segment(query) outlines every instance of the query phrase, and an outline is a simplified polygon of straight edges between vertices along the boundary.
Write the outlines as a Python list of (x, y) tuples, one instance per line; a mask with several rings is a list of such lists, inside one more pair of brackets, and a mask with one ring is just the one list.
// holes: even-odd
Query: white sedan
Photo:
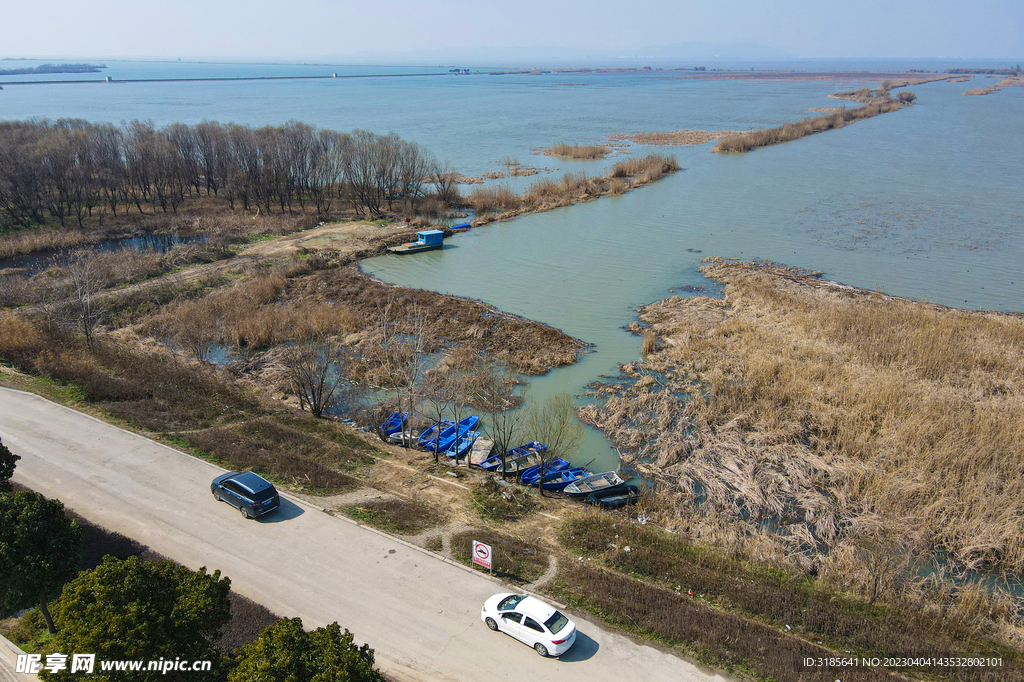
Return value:
[(503, 632), (534, 648), (542, 656), (559, 656), (565, 653), (574, 643), (576, 636), (576, 627), (573, 622), (550, 605), (532, 596), (507, 593), (501, 593), (488, 598), (481, 611), (481, 618), (491, 630)]

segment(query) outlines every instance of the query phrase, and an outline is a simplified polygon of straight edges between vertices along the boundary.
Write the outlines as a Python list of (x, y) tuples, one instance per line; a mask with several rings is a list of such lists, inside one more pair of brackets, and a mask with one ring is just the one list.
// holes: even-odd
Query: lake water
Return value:
[[(639, 306), (669, 295), (669, 289), (707, 284), (696, 270), (702, 256), (764, 258), (823, 271), (830, 279), (960, 307), (1020, 310), (1024, 285), (1024, 194), (1021, 190), (1024, 173), (1024, 88), (1012, 88), (985, 97), (963, 97), (964, 90), (992, 82), (978, 77), (973, 82), (915, 85), (919, 105), (802, 140), (737, 156), (712, 155), (709, 146), (673, 149), (684, 170), (636, 192), (475, 230), (450, 239), (444, 250), (407, 257), (387, 256), (364, 262), (364, 269), (387, 281), (482, 299), (502, 309), (551, 324), (595, 345), (581, 363), (532, 380), (531, 399), (566, 391), (578, 394), (586, 384), (639, 356), (639, 339), (625, 331)], [(159, 124), (219, 120), (259, 125), (296, 119), (324, 127), (395, 132), (421, 143), (469, 175), (500, 169), (503, 156), (515, 156), (525, 165), (597, 173), (614, 161), (567, 162), (531, 153), (556, 142), (601, 142), (607, 134), (678, 129), (744, 129), (804, 118), (808, 107), (838, 106), (827, 93), (864, 85), (860, 81), (757, 82), (679, 78), (680, 72), (623, 74), (478, 75), (345, 80), (6, 86), (0, 93), (0, 118), (76, 117), (103, 122), (149, 117)], [(345, 73), (344, 67), (110, 63), (102, 74), (117, 78)], [(592, 431), (579, 460), (596, 459), (594, 467), (614, 467), (617, 456), (598, 432)], [(354, 73), (410, 73), (414, 69), (352, 67)], [(520, 189), (535, 178), (517, 178), (509, 183)]]

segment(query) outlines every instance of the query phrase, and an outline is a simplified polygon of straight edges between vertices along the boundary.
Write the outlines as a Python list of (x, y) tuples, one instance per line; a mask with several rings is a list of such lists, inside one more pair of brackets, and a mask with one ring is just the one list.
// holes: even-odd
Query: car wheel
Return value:
[(243, 505), (240, 507), (240, 511), (244, 518), (248, 519), (252, 518), (250, 513), (247, 508)]
[(498, 626), (496, 622), (493, 618), (488, 617), (485, 621), (487, 627), (493, 631), (498, 631)]
[(221, 502), (222, 500), (220, 493), (216, 490), (213, 490), (213, 495), (216, 501)]
[(546, 657), (549, 655), (548, 651), (544, 645), (540, 643), (536, 643), (534, 648), (541, 657)]

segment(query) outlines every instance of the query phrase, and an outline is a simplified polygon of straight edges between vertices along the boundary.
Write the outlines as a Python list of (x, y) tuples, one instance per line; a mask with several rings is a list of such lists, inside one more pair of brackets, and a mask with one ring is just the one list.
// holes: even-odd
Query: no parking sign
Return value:
[(472, 554), (472, 559), (473, 563), (478, 564), (488, 569), (492, 569), (492, 550), (491, 546), (477, 541), (473, 541)]

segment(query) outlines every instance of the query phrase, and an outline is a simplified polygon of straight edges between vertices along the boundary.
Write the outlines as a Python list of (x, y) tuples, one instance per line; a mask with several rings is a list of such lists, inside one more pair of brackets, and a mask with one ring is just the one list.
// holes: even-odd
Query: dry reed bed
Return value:
[(640, 317), (659, 337), (658, 349), (624, 370), (638, 379), (633, 385), (616, 387), (604, 407), (586, 410), (587, 419), (605, 429), (643, 472), (673, 486), (682, 510), (701, 499), (716, 509), (781, 520), (791, 537), (806, 544), (840, 547), (867, 533), (892, 533), (917, 554), (946, 549), (960, 567), (1024, 570), (1024, 502), (1019, 493), (1024, 483), (1024, 322), (1020, 316), (948, 309), (835, 285), (785, 269), (713, 260), (701, 268), (709, 277), (726, 284), (725, 299), (673, 297), (643, 308)]
[(590, 176), (582, 172), (565, 174), (559, 179), (544, 178), (534, 181), (523, 194), (517, 194), (507, 185), (501, 185), (477, 188), (466, 199), (479, 215), (473, 222), (474, 226), (510, 219), (516, 216), (544, 211), (594, 200), (603, 196), (614, 196), (647, 184), (679, 169), (675, 157), (653, 154), (642, 157), (626, 159), (615, 163), (605, 176)]
[(576, 144), (558, 143), (549, 148), (544, 150), (545, 155), (569, 159), (588, 160), (601, 159), (611, 153), (611, 149), (605, 146), (597, 145), (584, 145)]
[(966, 90), (963, 94), (967, 96), (977, 96), (991, 94), (1007, 87), (1024, 86), (1024, 76), (1018, 75), (1005, 77), (996, 83), (982, 88), (973, 88)]
[(664, 131), (662, 132), (644, 132), (628, 134), (615, 134), (607, 136), (609, 140), (620, 141), (628, 141), (637, 144), (656, 146), (696, 145), (703, 144), (707, 142), (724, 139), (736, 135), (737, 131), (682, 130)]
[(369, 350), (386, 309), (390, 306), (393, 322), (413, 334), (417, 315), (431, 332), (430, 349), (459, 346), (486, 353), (520, 372), (539, 375), (554, 367), (573, 363), (586, 344), (547, 325), (502, 312), (481, 302), (428, 291), (390, 286), (363, 273), (356, 265), (318, 269), (312, 258), (269, 271), (257, 271), (230, 286), (219, 288), (200, 297), (173, 302), (138, 326), (143, 333), (177, 342), (180, 347), (214, 342), (257, 349), (272, 347), (309, 337), (334, 337), (356, 351)]
[(897, 110), (903, 106), (899, 101), (886, 100), (881, 102), (869, 104), (851, 109), (842, 108), (838, 112), (826, 115), (809, 117), (777, 127), (754, 131), (728, 137), (719, 142), (714, 148), (714, 152), (745, 152), (761, 147), (787, 142), (813, 134), (845, 126), (847, 124)]

